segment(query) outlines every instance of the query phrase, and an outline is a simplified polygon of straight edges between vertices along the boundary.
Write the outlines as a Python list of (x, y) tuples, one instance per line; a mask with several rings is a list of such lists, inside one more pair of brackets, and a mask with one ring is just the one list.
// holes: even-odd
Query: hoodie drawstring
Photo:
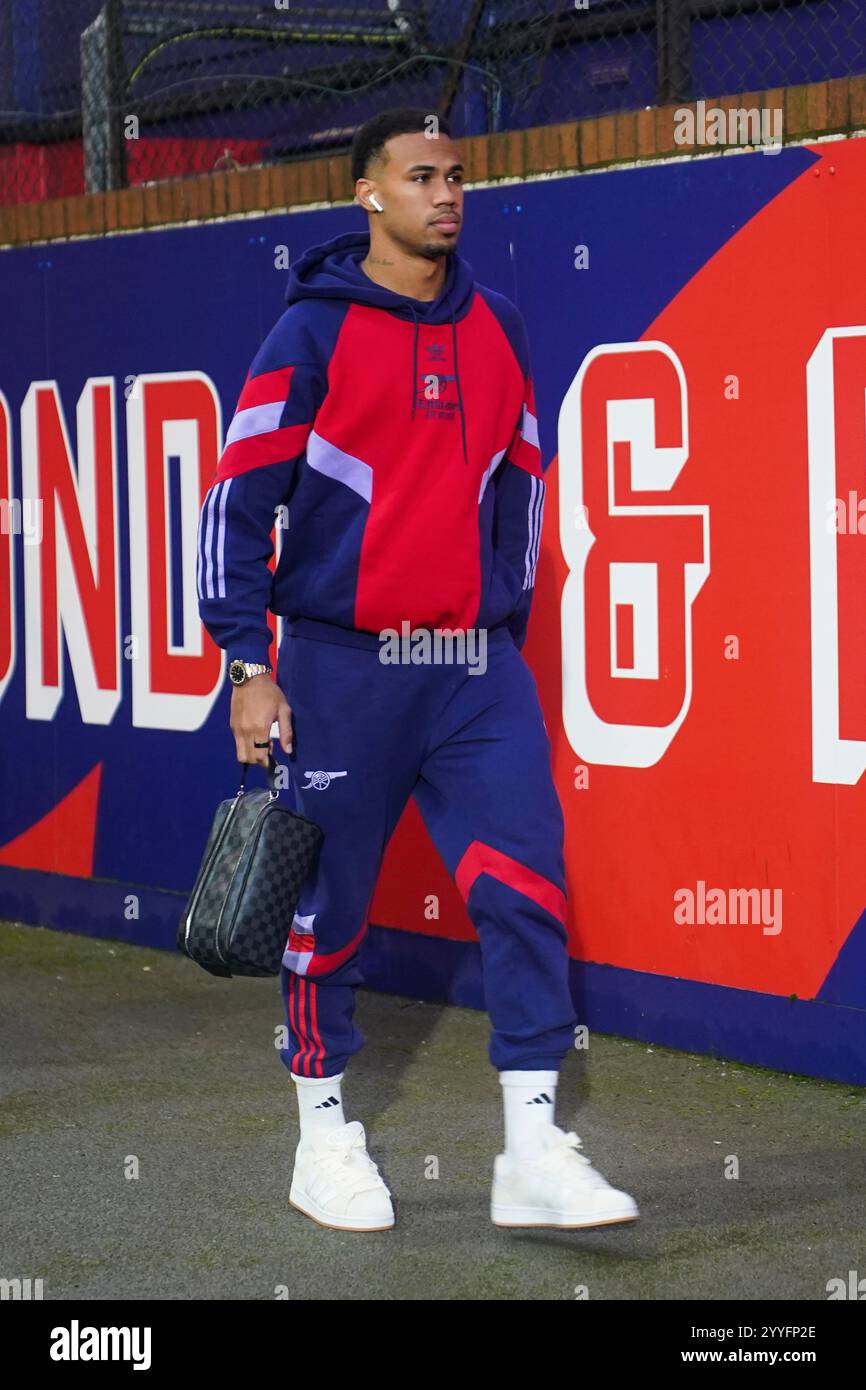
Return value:
[(418, 320), (414, 305), (409, 305), (412, 311), (414, 322), (413, 352), (412, 371), (412, 419), (414, 420), (416, 409), (417, 383), (417, 351), (418, 329)]
[[(468, 464), (465, 421), (457, 357), (457, 335), (453, 305), (451, 301), (450, 292), (446, 292), (451, 316), (452, 340), (452, 347), (455, 370), (455, 381), (459, 407), (464, 464)], [(417, 364), (418, 318), (414, 306), (410, 303), (414, 322), (412, 372), (412, 418), (414, 421), (416, 410), (417, 382)]]
[(450, 298), (450, 293), (447, 294), (451, 316), (453, 351), (455, 370), (455, 380), (457, 391), (460, 415), (461, 431), (464, 459), (464, 463), (468, 465), (468, 456), (467, 451), (465, 421), (457, 357), (457, 337), (453, 305)]

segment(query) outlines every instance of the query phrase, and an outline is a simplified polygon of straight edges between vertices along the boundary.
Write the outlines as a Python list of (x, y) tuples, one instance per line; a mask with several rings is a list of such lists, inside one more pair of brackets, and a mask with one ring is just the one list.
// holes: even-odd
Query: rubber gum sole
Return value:
[(395, 1223), (393, 1219), (385, 1225), (364, 1225), (358, 1224), (361, 1218), (348, 1219), (344, 1224), (338, 1221), (325, 1219), (325, 1214), (320, 1207), (309, 1198), (303, 1195), (299, 1201), (299, 1195), (293, 1188), (289, 1197), (290, 1204), (321, 1226), (341, 1231), (374, 1232), (392, 1229)]
[(537, 1228), (580, 1229), (632, 1222), (639, 1219), (639, 1214), (632, 1213), (585, 1219), (558, 1218), (555, 1212), (548, 1213), (550, 1219), (539, 1219), (540, 1213), (532, 1209), (515, 1209), (491, 1208), (491, 1220), (496, 1226), (510, 1228)]

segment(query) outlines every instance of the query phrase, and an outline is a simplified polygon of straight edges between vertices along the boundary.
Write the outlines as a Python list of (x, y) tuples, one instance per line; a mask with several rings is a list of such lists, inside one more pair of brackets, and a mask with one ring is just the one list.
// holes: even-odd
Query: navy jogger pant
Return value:
[(301, 618), (285, 624), (278, 655), (277, 682), (293, 710), (293, 750), (288, 759), (295, 808), (321, 826), (324, 835), (317, 863), (300, 896), (280, 974), (289, 1039), (279, 1056), (296, 1075), (323, 1077), (340, 1073), (365, 1039), (353, 1021), (355, 987), (363, 982), (357, 958), (385, 848), (410, 796), (414, 797), (434, 845), (462, 895), (480, 941), (485, 1005), (492, 1025), (488, 1058), (497, 1070), (557, 1068), (573, 1043), (577, 1020), (568, 987), (562, 811), (551, 774), (551, 751), (533, 675), (504, 626), (487, 631), (486, 669), (472, 673), (472, 664), (382, 664), (378, 636), (373, 647), (333, 640), (333, 627)]

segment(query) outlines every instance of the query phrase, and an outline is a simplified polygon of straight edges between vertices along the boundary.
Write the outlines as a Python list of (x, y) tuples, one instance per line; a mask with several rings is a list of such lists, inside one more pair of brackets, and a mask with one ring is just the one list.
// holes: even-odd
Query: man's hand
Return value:
[(272, 724), (276, 719), (279, 725), (280, 743), (286, 753), (292, 753), (292, 710), (281, 690), (267, 673), (254, 676), (232, 690), (230, 726), (235, 737), (238, 762), (268, 766), (273, 741), (269, 739), (267, 747), (255, 748), (253, 743), (266, 741)]

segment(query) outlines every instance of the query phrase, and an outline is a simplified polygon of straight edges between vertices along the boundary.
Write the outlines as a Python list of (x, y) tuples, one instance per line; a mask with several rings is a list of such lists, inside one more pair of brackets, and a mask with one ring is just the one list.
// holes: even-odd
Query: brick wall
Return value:
[[(215, 218), (233, 214), (263, 212), (320, 203), (352, 201), (353, 196), (348, 155), (288, 164), (175, 179), (104, 194), (92, 194), (0, 207), (0, 247)], [(561, 170), (591, 170), (626, 162), (712, 152), (713, 147), (678, 145), (674, 139), (674, 113), (696, 103), (678, 104), (511, 132), (460, 139), (469, 184), (530, 176)], [(866, 129), (866, 77), (854, 77), (706, 100), (706, 107), (784, 109), (784, 143)]]

